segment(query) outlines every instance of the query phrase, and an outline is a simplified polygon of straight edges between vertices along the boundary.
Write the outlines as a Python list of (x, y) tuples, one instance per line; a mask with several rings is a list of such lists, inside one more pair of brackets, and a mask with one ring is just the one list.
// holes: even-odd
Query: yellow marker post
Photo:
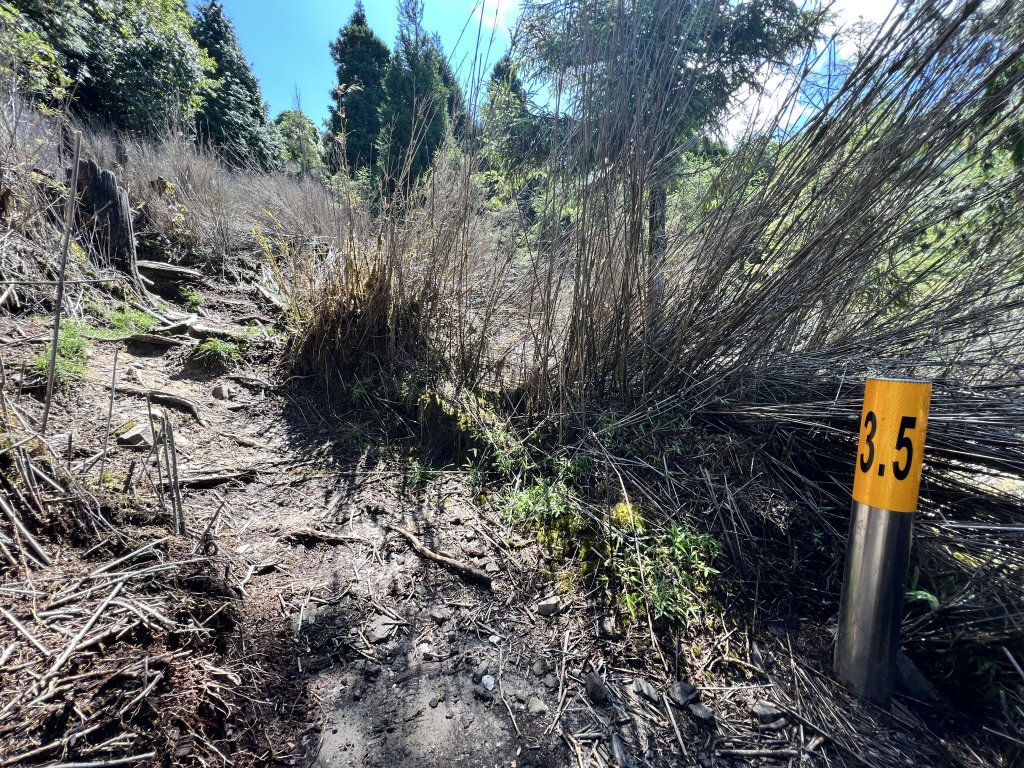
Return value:
[(930, 382), (886, 379), (867, 379), (854, 474), (851, 527), (836, 642), (834, 665), (837, 677), (859, 695), (885, 705), (891, 699), (906, 576), (909, 563), (913, 516), (917, 508), (931, 390)]

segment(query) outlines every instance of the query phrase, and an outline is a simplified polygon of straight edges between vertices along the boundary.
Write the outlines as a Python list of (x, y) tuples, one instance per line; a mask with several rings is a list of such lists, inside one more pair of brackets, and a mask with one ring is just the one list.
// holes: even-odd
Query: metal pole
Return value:
[(911, 548), (913, 517), (917, 505), (931, 387), (929, 382), (869, 378), (866, 384), (855, 473), (850, 533), (834, 661), (835, 675), (858, 695), (885, 706), (891, 700), (906, 578)]

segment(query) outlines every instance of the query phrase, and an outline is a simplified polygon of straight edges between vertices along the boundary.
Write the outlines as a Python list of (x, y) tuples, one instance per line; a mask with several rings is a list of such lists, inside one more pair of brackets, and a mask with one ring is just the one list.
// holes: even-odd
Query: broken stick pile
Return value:
[[(183, 537), (170, 535), (165, 527), (124, 530), (114, 524), (116, 509), (108, 500), (101, 482), (98, 488), (63, 454), (68, 435), (44, 437), (32, 426), (36, 421), (0, 389), (0, 745), (0, 766), (145, 765), (170, 758), (183, 762), (221, 763), (230, 758), (229, 735), (240, 678), (221, 666), (215, 647), (215, 631), (230, 619), (225, 600), (187, 589), (213, 584), (207, 557)], [(181, 517), (174, 517), (169, 528), (181, 530)], [(204, 625), (218, 612), (217, 627)]]

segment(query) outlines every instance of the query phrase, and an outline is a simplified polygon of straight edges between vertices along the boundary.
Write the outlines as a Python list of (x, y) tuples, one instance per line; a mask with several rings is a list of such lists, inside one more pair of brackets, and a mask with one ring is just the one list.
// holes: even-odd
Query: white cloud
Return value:
[(473, 14), (486, 26), (492, 28), (506, 30), (510, 29), (519, 13), (520, 0), (475, 0)]
[[(750, 88), (742, 88), (734, 99), (732, 109), (723, 130), (724, 136), (729, 144), (733, 144), (750, 130), (763, 130), (769, 128), (787, 102), (794, 96), (793, 90), (799, 81), (794, 73), (766, 72), (763, 77), (764, 90), (759, 93)], [(899, 9), (893, 10), (897, 0), (834, 0), (829, 9), (834, 15), (834, 21), (821, 31), (827, 39), (838, 33), (833, 52), (836, 58), (831, 60), (832, 65), (851, 58), (856, 54), (857, 47), (852, 37), (842, 34), (849, 31), (851, 26), (862, 22), (882, 26), (892, 23), (899, 15)], [(810, 104), (793, 100), (777, 127), (784, 133), (799, 127), (816, 110)], [(816, 71), (829, 65), (830, 57), (825, 55), (813, 66)]]

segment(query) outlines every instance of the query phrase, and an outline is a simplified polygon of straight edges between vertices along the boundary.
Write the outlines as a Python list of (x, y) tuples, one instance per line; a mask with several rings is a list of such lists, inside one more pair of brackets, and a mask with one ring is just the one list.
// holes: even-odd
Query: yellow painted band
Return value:
[(876, 507), (899, 512), (913, 513), (917, 508), (926, 432), (932, 385), (927, 382), (880, 379), (868, 379), (866, 383), (854, 477), (853, 497), (856, 501)]

